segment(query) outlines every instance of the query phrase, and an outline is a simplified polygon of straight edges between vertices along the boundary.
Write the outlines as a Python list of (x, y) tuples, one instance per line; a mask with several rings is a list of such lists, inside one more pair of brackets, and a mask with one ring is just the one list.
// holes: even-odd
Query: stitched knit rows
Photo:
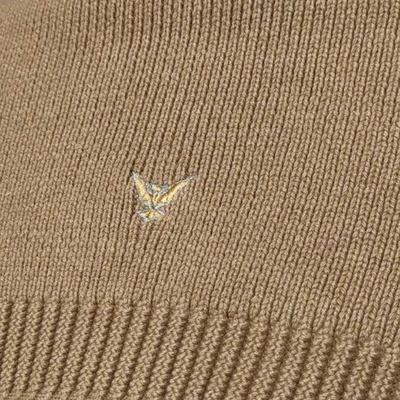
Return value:
[(68, 399), (72, 398), (115, 399), (127, 398), (132, 399), (309, 399), (394, 399), (399, 395), (395, 384), (400, 368), (400, 357), (397, 347), (380, 345), (369, 340), (362, 341), (351, 335), (337, 336), (334, 332), (322, 331), (311, 332), (308, 327), (270, 326), (257, 319), (241, 319), (184, 308), (152, 307), (143, 304), (89, 303), (40, 301), (33, 302), (18, 301), (9, 303), (3, 308), (0, 341), (1, 367), (0, 382), (2, 399)]
[[(0, 1), (0, 344), (0, 399), (154, 399), (388, 399), (399, 399), (400, 299), (400, 1), (385, 0), (11, 0)], [(148, 211), (138, 199), (132, 173), (152, 183), (169, 184), (196, 175), (184, 195), (169, 205), (165, 216), (147, 224), (137, 213)]]

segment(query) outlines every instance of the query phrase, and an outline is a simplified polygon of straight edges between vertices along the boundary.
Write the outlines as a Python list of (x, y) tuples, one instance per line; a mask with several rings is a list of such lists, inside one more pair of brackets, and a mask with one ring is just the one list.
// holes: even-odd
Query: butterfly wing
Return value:
[(184, 188), (194, 179), (193, 177), (189, 177), (185, 179), (184, 179), (173, 184), (169, 187), (167, 191), (157, 196), (155, 200), (156, 200), (156, 204), (159, 206), (165, 206), (169, 204), (177, 195)]
[(134, 182), (137, 196), (139, 202), (144, 206), (150, 206), (152, 203), (152, 198), (150, 194), (149, 193), (148, 188), (146, 183), (140, 175), (136, 173), (132, 173), (132, 178)]

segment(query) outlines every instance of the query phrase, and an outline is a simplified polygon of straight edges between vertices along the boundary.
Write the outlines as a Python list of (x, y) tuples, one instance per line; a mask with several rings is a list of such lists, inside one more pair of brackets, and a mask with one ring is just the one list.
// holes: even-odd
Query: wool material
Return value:
[(0, 5), (0, 400), (201, 400), (400, 400), (400, 1), (389, 0), (1, 0)]

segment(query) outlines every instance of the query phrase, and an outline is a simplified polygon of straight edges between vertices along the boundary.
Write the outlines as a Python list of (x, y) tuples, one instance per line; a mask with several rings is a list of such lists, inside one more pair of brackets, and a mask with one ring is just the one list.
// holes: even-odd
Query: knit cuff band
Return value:
[(222, 399), (390, 399), (399, 398), (395, 384), (400, 370), (400, 356), (397, 349), (350, 337), (300, 327), (270, 326), (258, 320), (248, 320), (183, 308), (122, 304), (107, 302), (81, 302), (27, 301), (1, 302), (0, 327), (0, 399), (26, 400), (31, 399)]

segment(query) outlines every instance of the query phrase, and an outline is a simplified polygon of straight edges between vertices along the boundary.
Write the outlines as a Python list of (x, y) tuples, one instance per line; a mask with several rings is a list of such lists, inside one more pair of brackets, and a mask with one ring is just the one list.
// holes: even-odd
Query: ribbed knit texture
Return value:
[[(4, 0), (0, 2), (0, 400), (162, 400), (344, 400), (400, 400), (400, 1), (388, 0)], [(138, 216), (132, 172), (139, 173), (151, 182), (169, 184), (194, 174), (197, 179), (168, 207), (166, 216), (156, 223), (146, 223)]]

